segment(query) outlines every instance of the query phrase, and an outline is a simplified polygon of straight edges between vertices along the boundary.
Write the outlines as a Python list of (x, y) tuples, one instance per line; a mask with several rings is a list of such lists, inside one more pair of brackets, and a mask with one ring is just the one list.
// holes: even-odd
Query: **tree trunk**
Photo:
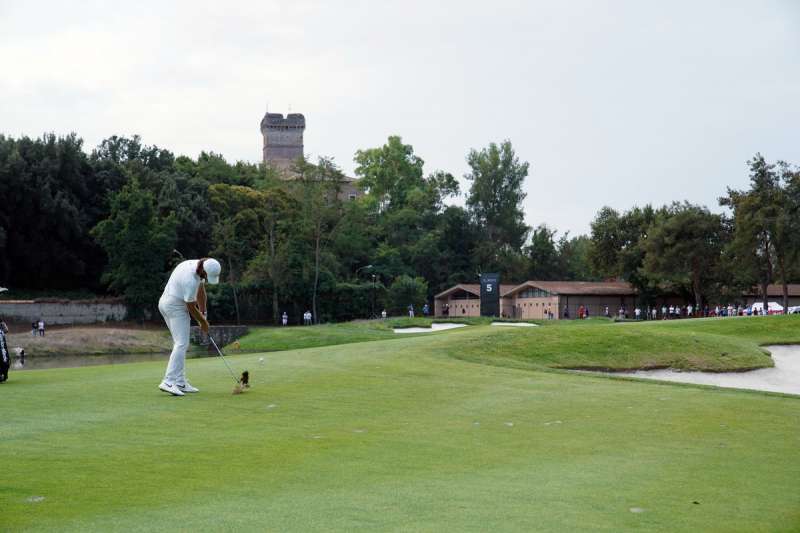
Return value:
[(228, 266), (230, 273), (229, 279), (232, 287), (236, 317), (236, 324), (240, 326), (240, 313), (238, 301), (238, 296), (236, 288), (236, 278), (235, 278), (231, 260), (228, 257)]
[(780, 272), (782, 288), (782, 304), (784, 309), (784, 313), (788, 313), (789, 298), (788, 297), (788, 290), (787, 275), (784, 255), (782, 254), (777, 255), (778, 265)]
[(764, 252), (765, 268), (764, 277), (762, 281), (763, 310), (764, 314), (769, 312), (768, 304), (768, 284), (769, 286), (772, 271), (772, 267), (769, 255), (770, 251), (770, 243), (768, 238), (764, 240)]
[(317, 299), (317, 295), (319, 275), (320, 263), (321, 241), (320, 234), (321, 230), (318, 226), (315, 241), (315, 273), (312, 296), (312, 302), (313, 322), (318, 324)]
[(276, 326), (278, 323), (278, 315), (279, 311), (278, 302), (278, 296), (277, 289), (273, 286), (273, 292), (272, 297), (273, 303), (272, 308), (273, 306), (273, 322)]
[(275, 263), (276, 256), (275, 243), (275, 229), (274, 226), (269, 229), (268, 235), (270, 251), (270, 261), (269, 276), (273, 286), (272, 296), (273, 304), (273, 324), (277, 325), (279, 323), (278, 319), (279, 315), (278, 298), (278, 284), (276, 280)]
[(695, 301), (695, 309), (697, 310), (701, 309), (702, 303), (701, 287), (700, 278), (699, 274), (693, 274), (693, 290)]

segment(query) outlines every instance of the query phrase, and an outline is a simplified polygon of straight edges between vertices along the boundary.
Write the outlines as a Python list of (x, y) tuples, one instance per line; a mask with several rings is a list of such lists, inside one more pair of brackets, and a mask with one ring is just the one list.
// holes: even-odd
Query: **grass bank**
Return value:
[[(251, 328), (250, 333), (239, 340), (240, 350), (247, 352), (263, 352), (310, 348), (379, 340), (399, 339), (393, 328), (429, 327), (434, 323), (456, 323), (474, 326), (485, 326), (491, 323), (493, 319), (482, 317), (472, 317), (441, 319), (436, 319), (421, 317), (396, 317), (383, 320), (364, 320), (341, 323), (310, 326), (272, 327)], [(404, 337), (420, 335), (430, 336), (439, 333), (406, 333)]]
[(88, 326), (86, 327), (61, 327), (48, 329), (44, 337), (33, 336), (28, 332), (16, 332), (8, 335), (8, 345), (11, 350), (18, 346), (24, 348), (28, 357), (42, 357), (64, 355), (85, 355), (130, 354), (169, 352), (172, 347), (172, 340), (166, 327), (158, 329)]
[[(13, 531), (143, 531), (177, 529), (185, 531), (573, 531), (581, 530), (760, 531), (796, 530), (800, 525), (800, 410), (796, 399), (725, 390), (709, 390), (472, 364), (444, 355), (450, 337), (465, 347), (493, 333), (496, 328), (464, 328), (453, 333), (267, 354), (263, 367), (257, 354), (229, 357), (232, 366), (253, 371), (253, 390), (233, 397), (229, 377), (218, 359), (189, 360), (189, 377), (202, 393), (175, 399), (156, 390), (164, 363), (18, 372), (0, 390), (3, 397), (1, 436), (7, 455), (0, 480), (1, 529)], [(528, 328), (548, 335), (558, 328)], [(583, 325), (563, 329), (578, 333)]]
[[(667, 367), (685, 370), (720, 371), (739, 371), (773, 366), (773, 361), (760, 346), (768, 344), (800, 343), (800, 316), (785, 316), (713, 319), (611, 324), (607, 323), (574, 321), (569, 325), (501, 332), (489, 330), (458, 342), (442, 346), (443, 351), (454, 357), (483, 363), (523, 365), (552, 368), (610, 370), (629, 370)], [(468, 332), (456, 332), (452, 335), (469, 335)]]
[[(492, 320), (483, 318), (471, 318), (464, 321), (473, 327), (439, 333), (406, 334), (425, 337), (443, 352), (454, 357), (483, 363), (538, 367), (607, 370), (626, 370), (669, 367), (687, 370), (721, 371), (744, 370), (773, 366), (773, 361), (759, 345), (800, 342), (800, 316), (748, 317), (724, 319), (705, 319), (632, 323), (616, 323), (600, 318), (583, 321), (556, 321), (542, 322), (539, 328), (504, 328), (486, 327)], [(377, 340), (399, 340), (392, 327), (430, 326), (432, 319), (402, 318), (383, 321), (366, 321), (308, 327), (278, 328), (258, 328), (239, 341), (243, 351), (274, 351), (336, 345)]]

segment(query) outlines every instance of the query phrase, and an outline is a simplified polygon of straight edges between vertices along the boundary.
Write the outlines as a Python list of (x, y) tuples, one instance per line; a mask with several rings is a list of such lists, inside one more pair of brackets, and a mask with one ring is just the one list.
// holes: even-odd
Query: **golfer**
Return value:
[(173, 347), (164, 378), (157, 388), (176, 397), (186, 394), (200, 392), (186, 380), (185, 369), (185, 358), (190, 338), (190, 315), (198, 323), (203, 332), (208, 333), (209, 324), (206, 318), (206, 297), (204, 282), (217, 285), (221, 271), (221, 265), (216, 259), (204, 258), (197, 260), (187, 260), (180, 263), (172, 272), (159, 302), (159, 309), (170, 331), (173, 341)]

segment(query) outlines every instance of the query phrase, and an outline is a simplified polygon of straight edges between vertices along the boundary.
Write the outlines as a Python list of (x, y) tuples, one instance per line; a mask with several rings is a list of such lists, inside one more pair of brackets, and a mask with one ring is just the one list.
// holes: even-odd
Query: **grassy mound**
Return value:
[[(397, 317), (384, 320), (364, 320), (333, 324), (325, 324), (312, 326), (272, 327), (252, 328), (250, 333), (239, 340), (240, 350), (250, 352), (258, 352), (277, 351), (344, 344), (379, 340), (398, 339), (393, 328), (430, 327), (432, 323), (458, 323), (470, 325), (489, 325), (492, 320), (488, 318), (474, 317), (443, 319)], [(404, 334), (407, 335), (430, 335), (431, 333), (422, 334)]]
[(773, 366), (773, 361), (759, 345), (800, 342), (800, 317), (765, 317), (746, 319), (731, 319), (729, 325), (722, 321), (704, 320), (627, 324), (573, 323), (569, 326), (497, 332), (488, 330), (442, 349), (451, 356), (472, 361), (496, 364), (522, 364), (537, 367), (605, 370), (626, 370), (670, 367), (687, 370), (720, 371), (746, 370)]
[[(689, 370), (724, 371), (753, 369), (773, 366), (773, 361), (759, 345), (800, 342), (800, 316), (785, 316), (667, 321), (616, 324), (601, 318), (584, 321), (544, 321), (540, 328), (506, 328), (480, 327), (490, 323), (491, 319), (471, 318), (466, 322), (474, 327), (440, 333), (407, 334), (424, 337), (441, 352), (457, 358), (484, 363), (539, 367), (608, 370), (625, 370), (668, 367)], [(335, 345), (376, 340), (400, 340), (391, 330), (395, 327), (430, 326), (431, 319), (404, 319), (368, 321), (308, 327), (255, 329), (240, 341), (244, 351), (273, 351)]]
[[(257, 354), (229, 357), (235, 368), (252, 370), (253, 389), (240, 396), (231, 395), (231, 379), (218, 359), (189, 360), (189, 377), (202, 393), (175, 399), (155, 390), (165, 363), (154, 363), (18, 372), (0, 390), (3, 400), (0, 436), (7, 454), (0, 479), (1, 530), (81, 531), (316, 531), (417, 531), (650, 530), (679, 531), (796, 529), (800, 524), (800, 455), (800, 411), (797, 399), (736, 391), (636, 382), (472, 364), (444, 355), (451, 339), (466, 348), (484, 338), (503, 341), (495, 328), (465, 328), (450, 333), (268, 354), (262, 367)], [(536, 348), (522, 333), (508, 329), (503, 334), (529, 351)], [(583, 326), (569, 325), (561, 332), (584, 336)], [(641, 328), (627, 327), (605, 327), (609, 335)], [(528, 328), (536, 335), (558, 333), (555, 328)]]

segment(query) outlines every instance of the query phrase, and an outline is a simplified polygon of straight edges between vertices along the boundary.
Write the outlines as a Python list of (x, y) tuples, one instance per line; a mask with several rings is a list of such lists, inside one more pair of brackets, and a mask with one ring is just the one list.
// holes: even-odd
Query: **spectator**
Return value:
[(426, 318), (428, 316), (429, 312), (429, 307), (427, 303), (425, 303), (423, 307), (423, 314)]
[(584, 316), (587, 320), (589, 317), (589, 308), (587, 305), (584, 309)]
[(37, 337), (38, 329), (38, 324), (35, 320), (31, 325), (31, 335), (35, 337), (36, 335)]
[(657, 308), (655, 307), (653, 307), (651, 313), (653, 321), (657, 319)]
[(609, 308), (606, 304), (606, 306), (604, 306), (604, 315), (606, 318), (610, 318)]
[[(381, 318), (385, 320), (387, 317), (387, 313), (385, 309), (383, 309), (381, 313)], [(445, 310), (449, 313), (449, 309)], [(446, 307), (448, 307), (447, 305)]]
[(287, 326), (288, 324), (288, 314), (284, 311), (282, 315), (282, 326)]
[(568, 306), (565, 305), (563, 313), (563, 317), (566, 319), (569, 319), (570, 317)]
[(40, 337), (44, 337), (45, 335), (45, 323), (42, 317), (38, 322), (38, 332)]
[(410, 318), (414, 318), (414, 309), (413, 304), (409, 304), (408, 309), (408, 315)]
[(8, 329), (4, 321), (0, 317), (0, 383), (7, 381), (9, 371), (11, 364), (11, 356), (7, 348), (6, 335)]
[(19, 353), (20, 365), (20, 366), (24, 366), (25, 364), (25, 352), (24, 348), (21, 348)]
[(690, 318), (692, 317), (694, 309), (692, 305), (690, 303), (687, 307), (687, 317)]
[(578, 309), (578, 317), (579, 319), (583, 319), (584, 317), (584, 306), (582, 305), (580, 305)]

